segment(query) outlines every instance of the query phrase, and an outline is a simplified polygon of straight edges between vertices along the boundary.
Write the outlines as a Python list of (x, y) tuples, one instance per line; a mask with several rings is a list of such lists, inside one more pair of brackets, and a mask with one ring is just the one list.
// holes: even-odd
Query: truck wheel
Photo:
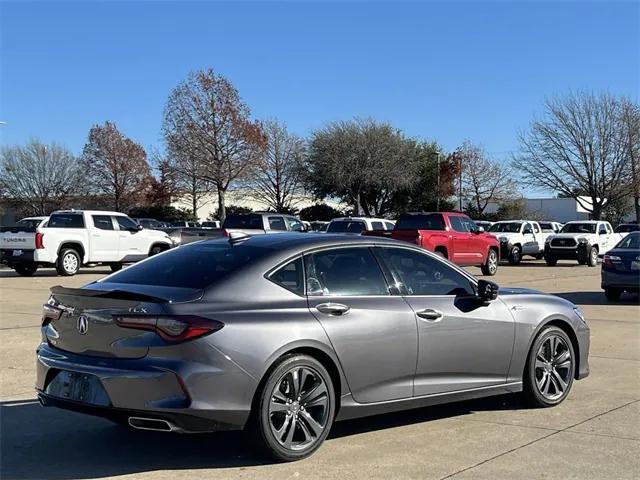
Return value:
[(592, 247), (589, 251), (587, 263), (589, 267), (596, 267), (598, 263), (598, 251), (596, 247)]
[(149, 254), (149, 256), (153, 256), (158, 254), (164, 251), (164, 247), (160, 245), (155, 245), (150, 249)]
[(498, 265), (498, 255), (495, 249), (490, 249), (488, 253), (487, 259), (485, 263), (481, 266), (481, 270), (484, 275), (488, 276), (492, 276), (497, 273)]
[(66, 276), (72, 276), (76, 274), (79, 270), (81, 265), (81, 261), (80, 256), (76, 250), (70, 248), (66, 248), (61, 251), (58, 257), (56, 264), (56, 269), (59, 275)]
[(622, 290), (617, 288), (605, 288), (604, 291), (605, 296), (608, 300), (612, 301), (616, 301), (620, 299), (622, 292)]
[(38, 268), (36, 264), (26, 264), (22, 263), (24, 264), (16, 264), (14, 268), (17, 273), (22, 276), (31, 276), (36, 272)]
[(558, 259), (554, 256), (550, 255), (547, 255), (543, 258), (545, 258), (545, 261), (548, 266), (556, 266)]
[(513, 246), (509, 254), (508, 259), (509, 263), (513, 265), (516, 265), (520, 263), (522, 258), (520, 247), (518, 245), (514, 245), (516, 246)]
[(123, 266), (122, 263), (113, 263), (109, 265), (112, 272), (116, 272), (122, 269)]

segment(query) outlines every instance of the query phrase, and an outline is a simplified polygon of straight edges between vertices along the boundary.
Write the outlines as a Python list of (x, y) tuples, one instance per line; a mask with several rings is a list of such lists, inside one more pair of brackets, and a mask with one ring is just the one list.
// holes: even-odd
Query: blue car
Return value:
[(639, 292), (640, 288), (640, 232), (632, 232), (626, 236), (612, 249), (604, 256), (602, 264), (601, 285), (608, 300), (618, 300), (624, 291), (631, 292)]

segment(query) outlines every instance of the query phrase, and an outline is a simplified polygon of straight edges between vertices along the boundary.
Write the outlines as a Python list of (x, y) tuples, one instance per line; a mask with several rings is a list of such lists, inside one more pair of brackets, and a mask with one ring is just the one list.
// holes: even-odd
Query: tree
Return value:
[(307, 158), (304, 167), (307, 187), (320, 199), (330, 196), (338, 197), (353, 205), (355, 213), (360, 214), (382, 216), (393, 208), (393, 198), (395, 193), (414, 184), (419, 168), (416, 151), (417, 143), (407, 138), (390, 124), (377, 122), (371, 119), (355, 119), (350, 121), (334, 122), (313, 133)]
[(30, 214), (39, 215), (48, 215), (52, 209), (64, 206), (70, 197), (79, 193), (81, 185), (81, 169), (78, 159), (71, 154), (67, 149), (54, 143), (47, 145), (34, 139), (24, 146), (3, 147), (0, 153), (0, 187), (1, 195), (13, 198), (18, 204), (23, 205)]
[(477, 215), (482, 216), (490, 202), (499, 202), (512, 197), (516, 194), (516, 185), (513, 179), (513, 172), (511, 167), (492, 160), (488, 158), (484, 149), (480, 145), (475, 145), (469, 141), (465, 141), (456, 151), (460, 164), (461, 172), (460, 178), (462, 183), (462, 197), (470, 203)]
[[(245, 214), (252, 213), (253, 211), (251, 208), (242, 206), (234, 205), (227, 205), (226, 208), (226, 215)], [(209, 215), (208, 220), (215, 220), (220, 219), (221, 213), (219, 209), (214, 213)]]
[(266, 140), (266, 147), (254, 174), (248, 184), (249, 195), (268, 208), (278, 212), (291, 211), (300, 200), (300, 196), (303, 192), (303, 177), (301, 166), (304, 154), (304, 143), (301, 138), (293, 134), (289, 133), (285, 125), (274, 120), (270, 120), (263, 123), (263, 129)]
[(170, 154), (180, 161), (194, 161), (198, 163), (200, 178), (212, 184), (217, 189), (220, 217), (223, 221), (226, 214), (225, 201), (226, 193), (233, 183), (240, 179), (245, 178), (253, 171), (260, 158), (265, 145), (265, 139), (259, 123), (251, 121), (249, 107), (241, 100), (235, 87), (226, 79), (209, 69), (192, 73), (171, 92), (164, 112), (163, 131)]
[(344, 215), (341, 211), (336, 209), (325, 203), (318, 203), (308, 207), (302, 208), (299, 213), (300, 220), (311, 221), (329, 221), (334, 218), (343, 216)]
[[(520, 135), (520, 143), (523, 153), (515, 158), (514, 167), (523, 173), (523, 180), (531, 185), (560, 192), (575, 199), (583, 207), (591, 210), (594, 219), (599, 219), (607, 202), (617, 202), (632, 195), (634, 187), (631, 177), (631, 163), (625, 138), (625, 130), (621, 124), (622, 114), (621, 101), (608, 94), (575, 93), (565, 97), (546, 100), (544, 118), (532, 121), (529, 132)], [(590, 200), (587, 205), (575, 192), (584, 191)]]
[(177, 175), (172, 168), (169, 159), (158, 151), (154, 151), (151, 155), (153, 167), (156, 172), (156, 176), (152, 178), (150, 188), (148, 189), (146, 203), (149, 205), (166, 206), (170, 205), (174, 197), (179, 193), (179, 189)]
[(509, 199), (502, 202), (493, 218), (494, 221), (504, 220), (524, 218), (528, 218), (529, 216), (525, 201), (520, 198), (515, 199)]
[(198, 219), (198, 211), (200, 207), (207, 203), (212, 189), (212, 184), (203, 177), (201, 162), (196, 158), (188, 155), (183, 158), (172, 156), (165, 156), (162, 164), (166, 170), (172, 184), (172, 197), (179, 197), (191, 205), (191, 211), (194, 217)]
[(113, 122), (107, 122), (102, 125), (94, 125), (89, 132), (88, 139), (83, 150), (82, 161), (85, 174), (92, 194), (106, 197), (113, 208), (117, 211), (125, 211), (143, 201), (151, 185), (151, 174), (145, 151), (141, 146), (121, 133)]
[(636, 222), (640, 224), (640, 106), (629, 99), (623, 98), (621, 102), (621, 119), (625, 149), (630, 163), (631, 177)]

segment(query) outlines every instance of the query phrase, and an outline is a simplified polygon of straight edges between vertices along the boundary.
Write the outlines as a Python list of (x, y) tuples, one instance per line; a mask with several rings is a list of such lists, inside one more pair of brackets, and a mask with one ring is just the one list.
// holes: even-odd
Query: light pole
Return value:
[(437, 163), (437, 207), (436, 209), (439, 213), (440, 209), (440, 194), (441, 190), (440, 185), (440, 179), (441, 175), (440, 168), (440, 151), (436, 149)]

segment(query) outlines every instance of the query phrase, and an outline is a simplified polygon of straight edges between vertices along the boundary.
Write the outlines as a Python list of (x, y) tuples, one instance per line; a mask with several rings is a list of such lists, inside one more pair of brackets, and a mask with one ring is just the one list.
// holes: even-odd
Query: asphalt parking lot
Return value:
[(312, 458), (292, 464), (274, 464), (252, 452), (239, 432), (188, 436), (132, 431), (97, 418), (39, 406), (34, 397), (34, 352), (39, 339), (40, 310), (51, 285), (80, 286), (108, 273), (108, 268), (85, 269), (73, 278), (56, 277), (54, 270), (39, 270), (34, 278), (17, 277), (11, 270), (0, 270), (0, 375), (1, 478), (12, 479), (149, 478), (155, 479), (316, 478), (352, 479), (377, 478), (455, 479), (538, 478), (640, 479), (640, 309), (637, 296), (624, 296), (620, 303), (608, 303), (600, 289), (600, 270), (561, 261), (556, 268), (546, 267), (543, 262), (526, 262), (516, 267), (502, 265), (495, 279), (500, 285), (524, 286), (560, 295), (582, 306), (591, 328), (591, 376), (575, 384), (567, 400), (556, 409), (528, 409), (514, 396), (498, 397), (337, 423), (325, 445)]

